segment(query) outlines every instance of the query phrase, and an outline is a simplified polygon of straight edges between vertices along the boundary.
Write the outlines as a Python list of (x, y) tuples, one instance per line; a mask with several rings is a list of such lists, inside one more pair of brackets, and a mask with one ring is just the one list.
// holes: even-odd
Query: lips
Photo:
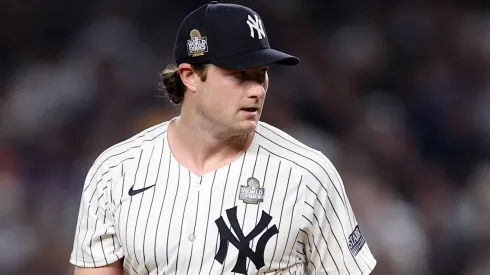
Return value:
[(257, 108), (251, 107), (253, 108), (242, 108), (241, 110), (249, 112), (254, 112), (258, 111), (258, 108)]

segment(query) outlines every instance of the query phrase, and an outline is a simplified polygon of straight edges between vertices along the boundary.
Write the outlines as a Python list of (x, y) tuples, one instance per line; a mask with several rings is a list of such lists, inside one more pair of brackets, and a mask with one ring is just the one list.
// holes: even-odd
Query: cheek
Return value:
[(215, 101), (216, 106), (220, 106), (226, 109), (235, 108), (238, 103), (242, 97), (244, 92), (242, 92), (244, 88), (237, 84), (233, 79), (229, 78), (223, 78), (220, 82), (214, 83), (213, 89), (213, 94), (215, 98), (214, 103)]
[(224, 119), (231, 116), (236, 112), (239, 105), (245, 94), (244, 87), (240, 86), (232, 77), (224, 77), (217, 79), (209, 79), (203, 84), (202, 88), (204, 92), (201, 101), (208, 113), (217, 119)]
[(232, 94), (222, 83), (208, 83), (203, 89), (202, 97), (200, 100), (203, 109), (205, 109), (208, 114), (216, 117), (222, 117), (224, 112), (232, 107), (233, 103), (233, 99)]

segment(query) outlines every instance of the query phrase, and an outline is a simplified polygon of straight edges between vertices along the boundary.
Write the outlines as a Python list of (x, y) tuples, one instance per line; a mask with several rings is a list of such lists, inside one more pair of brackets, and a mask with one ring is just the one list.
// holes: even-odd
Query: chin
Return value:
[(258, 121), (252, 120), (245, 120), (247, 121), (242, 121), (238, 123), (237, 128), (238, 128), (237, 130), (242, 133), (247, 133), (255, 131), (255, 130), (258, 125)]

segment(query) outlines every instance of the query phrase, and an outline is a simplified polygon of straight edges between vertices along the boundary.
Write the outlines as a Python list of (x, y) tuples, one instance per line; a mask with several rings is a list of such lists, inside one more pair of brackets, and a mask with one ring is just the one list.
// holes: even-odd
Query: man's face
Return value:
[(264, 66), (255, 68), (234, 70), (224, 69), (210, 64), (207, 70), (207, 77), (205, 81), (200, 81), (197, 86), (196, 103), (197, 112), (206, 119), (215, 125), (219, 131), (226, 131), (232, 134), (236, 134), (254, 131), (256, 127), (261, 114), (269, 82), (267, 71), (269, 66)]

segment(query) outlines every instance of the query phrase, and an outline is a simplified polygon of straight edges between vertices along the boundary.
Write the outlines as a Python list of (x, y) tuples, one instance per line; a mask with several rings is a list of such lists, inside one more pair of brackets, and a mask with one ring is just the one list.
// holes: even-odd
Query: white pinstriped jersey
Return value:
[[(360, 231), (340, 177), (333, 165), (322, 153), (310, 148), (270, 125), (260, 122), (251, 145), (244, 155), (230, 164), (199, 177), (178, 163), (169, 150), (167, 132), (169, 121), (148, 129), (133, 137), (110, 148), (101, 154), (89, 171), (83, 189), (78, 220), (70, 262), (80, 267), (101, 267), (122, 258), (125, 274), (293, 274), (342, 274), (351, 275), (370, 274), (376, 263)], [(248, 187), (248, 179), (253, 177), (259, 182), (260, 188)], [(240, 195), (250, 196), (247, 204)]]

